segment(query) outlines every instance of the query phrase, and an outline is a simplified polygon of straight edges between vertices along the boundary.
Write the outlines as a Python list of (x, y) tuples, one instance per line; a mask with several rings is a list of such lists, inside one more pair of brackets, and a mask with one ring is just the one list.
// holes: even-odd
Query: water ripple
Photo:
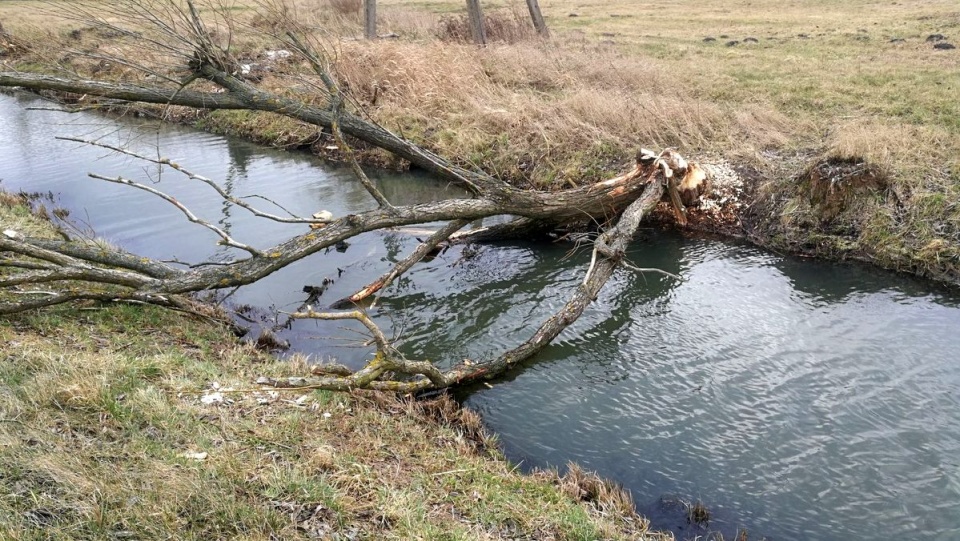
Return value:
[[(960, 539), (960, 372), (956, 352), (960, 347), (960, 298), (922, 283), (861, 266), (786, 258), (752, 248), (647, 231), (627, 255), (636, 264), (681, 274), (682, 279), (619, 270), (587, 311), (534, 361), (468, 400), (500, 435), (510, 457), (531, 466), (562, 465), (572, 459), (624, 483), (645, 510), (672, 498), (701, 499), (716, 512), (712, 525), (732, 537), (738, 525), (768, 539)], [(242, 212), (211, 197), (208, 188), (171, 175), (158, 176), (130, 160), (106, 156), (100, 151), (53, 142), (50, 134), (103, 136), (149, 149), (159, 140), (164, 153), (219, 181), (236, 195), (264, 192), (301, 215), (326, 209), (338, 215), (372, 207), (370, 197), (341, 170), (318, 169), (314, 159), (181, 129), (108, 121), (99, 116), (25, 112), (16, 98), (0, 97), (0, 168), (5, 188), (61, 192), (60, 201), (102, 234), (143, 255), (190, 260), (233, 257), (160, 201), (85, 178), (86, 170), (127, 175), (168, 189), (202, 215), (265, 247), (300, 230), (249, 220)], [(519, 343), (564, 303), (581, 279), (588, 253), (567, 256), (567, 248), (518, 245), (484, 247), (473, 257), (456, 247), (410, 271), (387, 291), (373, 315), (386, 331), (400, 333), (404, 352), (427, 359), (487, 358)], [(235, 301), (295, 309), (304, 299), (301, 286), (334, 279), (323, 299), (344, 297), (377, 277), (417, 244), (410, 234), (380, 233), (353, 238), (347, 251), (328, 250), (236, 293)], [(300, 350), (360, 364), (371, 349), (355, 347), (360, 328), (341, 322), (299, 321), (291, 334)], [(459, 196), (444, 184), (399, 177), (379, 180), (395, 202)]]

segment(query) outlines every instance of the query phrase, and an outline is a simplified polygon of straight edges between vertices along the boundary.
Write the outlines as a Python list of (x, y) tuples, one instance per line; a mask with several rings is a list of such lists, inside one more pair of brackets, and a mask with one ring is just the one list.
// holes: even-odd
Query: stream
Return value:
[[(960, 539), (960, 296), (926, 282), (860, 265), (820, 262), (782, 256), (746, 245), (643, 229), (628, 256), (640, 266), (662, 268), (683, 278), (618, 271), (583, 316), (533, 361), (492, 384), (459, 391), (458, 399), (480, 414), (500, 439), (507, 457), (524, 468), (561, 467), (571, 460), (625, 485), (655, 528), (671, 529), (683, 540), (717, 530), (729, 538), (745, 527), (753, 540)], [(94, 139), (169, 158), (220, 183), (233, 196), (260, 194), (301, 216), (326, 209), (338, 216), (376, 207), (351, 173), (307, 154), (276, 151), (242, 141), (144, 120), (26, 109), (52, 106), (30, 96), (0, 94), (0, 190), (50, 193), (82, 233), (92, 232), (140, 255), (188, 263), (244, 257), (245, 253), (217, 245), (215, 234), (189, 222), (174, 207), (145, 192), (88, 178), (87, 171), (130, 178), (170, 194), (241, 241), (264, 249), (306, 228), (265, 221), (219, 199), (207, 185), (103, 149), (54, 139), (55, 135)], [(454, 248), (414, 268), (385, 292), (376, 322), (400, 337), (401, 349), (410, 356), (449, 362), (487, 358), (519, 343), (566, 301), (590, 261), (587, 247), (516, 243)], [(294, 311), (307, 299), (302, 287), (333, 280), (319, 304), (333, 302), (376, 278), (413, 249), (424, 232), (390, 231), (365, 234), (232, 293), (229, 302), (270, 310)], [(299, 320), (280, 336), (292, 343), (291, 351), (357, 366), (370, 355), (355, 324)], [(374, 178), (390, 201), (400, 204), (467, 196), (462, 190), (419, 174), (378, 172)], [(704, 502), (712, 516), (706, 528), (686, 523), (682, 502)], [(263, 210), (278, 211), (268, 200), (250, 199)]]

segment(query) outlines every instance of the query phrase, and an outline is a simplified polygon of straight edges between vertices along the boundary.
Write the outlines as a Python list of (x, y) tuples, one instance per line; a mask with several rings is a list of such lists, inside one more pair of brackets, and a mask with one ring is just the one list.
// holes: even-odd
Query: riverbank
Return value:
[[(311, 369), (302, 357), (283, 362), (238, 341), (218, 322), (147, 306), (83, 304), (4, 318), (0, 323), (4, 360), (0, 365), (0, 485), (7, 496), (0, 504), (0, 537), (7, 539), (91, 539), (95, 538), (262, 539), (277, 535), (286, 539), (671, 539), (648, 529), (625, 492), (575, 468), (563, 478), (547, 471), (524, 475), (503, 459), (492, 436), (485, 432), (477, 415), (447, 399), (419, 400), (376, 393), (336, 393), (306, 390), (278, 392), (257, 388), (255, 378), (307, 375)], [(27, 235), (52, 236), (50, 224), (30, 211), (21, 197), (0, 193), (0, 223)]]
[[(300, 138), (297, 131), (292, 127), (285, 127), (282, 123), (272, 124), (267, 123), (277, 120), (264, 117), (253, 117), (249, 118), (240, 118), (236, 121), (231, 121), (228, 117), (223, 125), (225, 130), (236, 129), (240, 126), (245, 126), (250, 134), (256, 134), (259, 132), (266, 134), (277, 134), (289, 137), (292, 145), (297, 146), (312, 141), (311, 137), (315, 138), (315, 134), (304, 132), (307, 136), (306, 139)], [(759, 184), (744, 183), (744, 180), (762, 182), (765, 174), (773, 175), (773, 173), (763, 173), (765, 167), (770, 167), (769, 163), (763, 162), (756, 163), (749, 165), (751, 163), (749, 154), (742, 160), (738, 160), (736, 165), (730, 168), (739, 173), (737, 177), (741, 183), (741, 185), (746, 187), (750, 190), (755, 190)], [(836, 174), (831, 171), (832, 162), (827, 162), (828, 167), (817, 173), (823, 181), (820, 185), (827, 195), (834, 194), (833, 190), (835, 186), (843, 186), (843, 182), (835, 182), (833, 177), (840, 181), (852, 178), (851, 174), (841, 171), (842, 174)], [(794, 154), (784, 151), (785, 153), (780, 156), (787, 156), (786, 160), (791, 164), (788, 168), (785, 164), (783, 170), (796, 172), (802, 169), (802, 164), (807, 163), (806, 160), (810, 159), (813, 155), (806, 156), (801, 152)], [(780, 198), (782, 193), (775, 190), (770, 190), (771, 202), (775, 204), (782, 203), (784, 200)], [(611, 171), (617, 168), (616, 159), (611, 158), (611, 162), (603, 167), (609, 167)], [(738, 221), (743, 214), (738, 213), (732, 217), (734, 218), (730, 225), (739, 226)], [(864, 183), (868, 189), (878, 189), (872, 185), (873, 181), (868, 178)], [(778, 216), (775, 205), (769, 211), (768, 216), (772, 217)], [(711, 228), (714, 222), (706, 221), (701, 225), (706, 228)], [(455, 134), (451, 134), (448, 138), (454, 143), (458, 143)], [(417, 137), (425, 141), (429, 139), (426, 133)], [(498, 156), (502, 150), (491, 151), (491, 156)], [(782, 222), (774, 220), (771, 225), (776, 226)], [(470, 47), (460, 47), (464, 51), (470, 51)], [(484, 156), (478, 157), (483, 160), (493, 159)], [(586, 176), (586, 170), (584, 170), (584, 181), (590, 180)], [(760, 219), (765, 215), (761, 212), (758, 212)], [(590, 159), (596, 155), (592, 154), (585, 159)], [(269, 129), (263, 129), (267, 126), (276, 126)], [(572, 174), (578, 173), (578, 170), (574, 169)], [(858, 162), (854, 161), (852, 165), (856, 166)], [(571, 183), (576, 183), (576, 180), (570, 180)], [(754, 199), (747, 199), (746, 202), (750, 202)], [(814, 244), (813, 248), (817, 248), (818, 245)], [(597, 155), (602, 155), (599, 150)], [(524, 182), (522, 179), (516, 182)], [(629, 155), (629, 149), (624, 149), (626, 150)], [(486, 164), (488, 162), (484, 161), (482, 163)], [(203, 120), (207, 120), (206, 116)], [(802, 212), (798, 215), (802, 216)]]
[[(546, 11), (554, 36), (546, 43), (533, 36), (521, 11), (491, 5), (487, 13), (496, 28), (487, 47), (480, 49), (461, 41), (459, 3), (435, 0), (411, 6), (398, 2), (381, 2), (380, 32), (391, 37), (374, 42), (358, 40), (358, 20), (323, 6), (291, 2), (286, 13), (271, 13), (249, 6), (232, 9), (231, 48), (250, 79), (267, 88), (312, 103), (324, 102), (320, 86), (305, 65), (285, 55), (271, 33), (291, 17), (328, 47), (337, 73), (355, 101), (377, 122), (462, 165), (482, 168), (523, 187), (562, 188), (593, 182), (622, 172), (639, 146), (677, 148), (686, 156), (719, 166), (735, 188), (721, 191), (691, 220), (697, 229), (744, 237), (774, 250), (838, 259), (855, 259), (953, 284), (960, 281), (960, 108), (953, 95), (960, 84), (957, 50), (941, 47), (960, 24), (948, 2), (908, 2), (882, 6), (867, 1), (839, 4), (812, 1), (785, 8), (778, 2), (710, 2), (637, 9), (626, 4), (589, 5), (559, 2)], [(161, 74), (172, 70), (164, 56), (141, 49), (131, 37), (77, 19), (54, 22), (53, 14), (29, 9), (33, 2), (20, 0), (3, 5), (0, 16), (10, 32), (3, 69), (47, 71), (56, 66), (86, 76), (135, 81), (145, 75), (111, 58), (126, 55)], [(336, 159), (338, 151), (329, 136), (296, 122), (266, 114), (232, 111), (203, 114), (172, 108), (159, 111), (168, 118), (286, 148), (307, 148)], [(365, 149), (365, 160), (380, 165), (404, 167), (379, 150)], [(111, 26), (122, 23), (111, 10), (104, 15)]]

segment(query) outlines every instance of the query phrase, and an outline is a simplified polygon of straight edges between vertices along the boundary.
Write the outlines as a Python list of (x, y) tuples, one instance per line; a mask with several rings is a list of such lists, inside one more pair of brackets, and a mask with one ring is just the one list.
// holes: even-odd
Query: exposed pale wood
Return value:
[(335, 303), (334, 307), (350, 306), (366, 299), (371, 295), (380, 291), (418, 262), (424, 258), (442, 242), (467, 225), (469, 221), (460, 219), (452, 221), (431, 235), (428, 240), (420, 244), (411, 255), (399, 262), (389, 271), (376, 280), (365, 286), (352, 295)]

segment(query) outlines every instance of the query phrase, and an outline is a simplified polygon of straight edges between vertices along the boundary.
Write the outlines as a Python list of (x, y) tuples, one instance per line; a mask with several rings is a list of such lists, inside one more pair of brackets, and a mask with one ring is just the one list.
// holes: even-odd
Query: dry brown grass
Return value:
[[(514, 9), (490, 11), (484, 12), (484, 24), (485, 36), (488, 43), (514, 43), (535, 38), (536, 33), (529, 19), (529, 15), (521, 12), (514, 5)], [(451, 14), (440, 17), (435, 34), (442, 40), (463, 43), (472, 43), (473, 39), (468, 17), (464, 14), (455, 15)]]
[[(960, 12), (950, 1), (879, 3), (862, 0), (838, 3), (815, 0), (797, 2), (709, 0), (695, 3), (684, 1), (637, 6), (632, 3), (560, 0), (544, 8), (551, 26), (559, 37), (551, 46), (566, 48), (583, 44), (604, 44), (631, 60), (671, 74), (680, 100), (697, 99), (716, 107), (736, 109), (726, 123), (736, 124), (735, 135), (776, 131), (756, 138), (776, 141), (779, 148), (822, 148), (821, 134), (841, 123), (868, 123), (895, 130), (903, 126), (922, 126), (925, 135), (899, 140), (897, 146), (943, 148), (937, 158), (954, 162), (960, 133), (960, 105), (952, 96), (959, 86), (956, 53), (936, 51), (924, 40), (928, 34), (941, 31), (957, 42), (956, 28), (960, 28)], [(423, 8), (447, 14), (453, 4), (450, 0), (423, 0)], [(737, 138), (718, 143), (726, 151)], [(724, 47), (727, 40), (740, 41), (738, 46)], [(608, 66), (606, 58), (598, 57), (597, 65)], [(746, 37), (758, 38), (755, 44), (743, 43)], [(709, 36), (717, 41), (703, 42)]]
[(588, 46), (578, 49), (557, 48), (534, 40), (508, 46), (489, 46), (481, 50), (468, 45), (394, 42), (342, 45), (336, 69), (365, 107), (382, 123), (447, 154), (513, 179), (542, 185), (591, 179), (616, 171), (638, 145), (677, 146), (702, 151), (751, 144), (761, 148), (782, 142), (787, 122), (775, 113), (755, 107), (734, 111), (688, 96), (672, 73), (634, 60), (603, 46)]
[(613, 516), (632, 517), (631, 510), (635, 509), (635, 504), (630, 493), (621, 486), (592, 472), (584, 470), (576, 464), (569, 463), (565, 474), (556, 476), (556, 481), (561, 490), (573, 499), (591, 503), (602, 513), (608, 513)]
[(363, 5), (363, 0), (326, 0), (332, 9), (341, 14), (349, 14), (358, 15)]
[[(804, 0), (786, 4), (772, 0), (711, 0), (646, 4), (561, 0), (543, 7), (554, 38), (547, 43), (535, 38), (483, 47), (440, 41), (441, 21), (462, 16), (463, 5), (453, 0), (381, 1), (381, 32), (396, 32), (400, 39), (370, 43), (352, 39), (360, 34), (359, 22), (316, 7), (319, 0), (288, 1), (286, 13), (336, 53), (335, 66), (362, 107), (383, 125), (466, 165), (480, 167), (525, 186), (560, 187), (593, 181), (618, 172), (638, 146), (673, 147), (707, 162), (722, 157), (770, 184), (755, 191), (775, 195), (764, 200), (762, 221), (753, 220), (755, 239), (782, 247), (838, 256), (854, 255), (897, 268), (960, 280), (959, 214), (953, 203), (960, 188), (960, 78), (956, 51), (935, 51), (925, 36), (941, 32), (956, 42), (960, 36), (960, 12), (950, 0), (896, 2)], [(807, 202), (801, 175), (815, 162), (833, 159), (862, 161), (884, 172), (889, 181), (887, 191), (872, 194), (824, 231), (821, 206)], [(260, 115), (224, 113), (209, 119), (205, 126), (248, 134), (275, 145), (309, 144), (310, 128)], [(300, 63), (267, 72), (261, 84), (317, 102), (319, 97)], [(232, 38), (238, 56), (255, 62), (264, 49), (278, 46), (268, 37), (238, 31)], [(20, 61), (26, 70), (64, 62), (87, 74), (100, 66), (79, 58), (58, 56), (56, 47), (48, 47), (45, 55)], [(0, 16), (8, 30), (39, 15), (24, 12), (27, 1), (0, 3)], [(43, 30), (27, 42), (45, 43), (68, 36), (70, 29), (44, 20)], [(523, 21), (517, 4), (484, 4), (488, 14), (503, 13)], [(231, 11), (241, 22), (266, 16), (262, 7)], [(110, 76), (127, 79), (136, 75), (114, 65)], [(269, 29), (281, 29), (282, 20), (272, 16)], [(130, 47), (114, 39), (101, 47)]]
[[(541, 185), (574, 183), (615, 172), (639, 144), (654, 146), (678, 146), (695, 151), (776, 145), (783, 141), (786, 122), (772, 111), (752, 105), (741, 110), (728, 109), (693, 96), (684, 88), (679, 75), (653, 63), (638, 61), (607, 45), (578, 40), (566, 48), (528, 38), (524, 31), (525, 15), (514, 6), (511, 10), (487, 10), (491, 20), (510, 21), (503, 25), (506, 41), (522, 40), (512, 45), (493, 45), (481, 50), (467, 44), (454, 44), (431, 40), (411, 43), (405, 40), (369, 44), (346, 41), (330, 47), (339, 50), (337, 68), (353, 92), (380, 122), (461, 161), (490, 169), (513, 180)], [(435, 24), (434, 33), (443, 32), (442, 16), (450, 20), (453, 15), (431, 16), (386, 5), (383, 26), (406, 35), (408, 26), (415, 37), (423, 37), (425, 25)], [(113, 41), (101, 54), (134, 55), (159, 68), (170, 58), (134, 50), (136, 41)], [(322, 11), (294, 4), (286, 12), (307, 28), (330, 26)], [(271, 47), (268, 41), (246, 38), (237, 30), (230, 36), (238, 57), (256, 59), (257, 50)], [(83, 73), (105, 74), (103, 65), (72, 55), (70, 65)], [(273, 71), (263, 83), (289, 89), (293, 82), (281, 71)], [(276, 28), (276, 18), (261, 9), (252, 16), (256, 27)], [(125, 67), (109, 64), (117, 78), (127, 79), (132, 76)], [(333, 31), (354, 32), (348, 26), (334, 26)]]

